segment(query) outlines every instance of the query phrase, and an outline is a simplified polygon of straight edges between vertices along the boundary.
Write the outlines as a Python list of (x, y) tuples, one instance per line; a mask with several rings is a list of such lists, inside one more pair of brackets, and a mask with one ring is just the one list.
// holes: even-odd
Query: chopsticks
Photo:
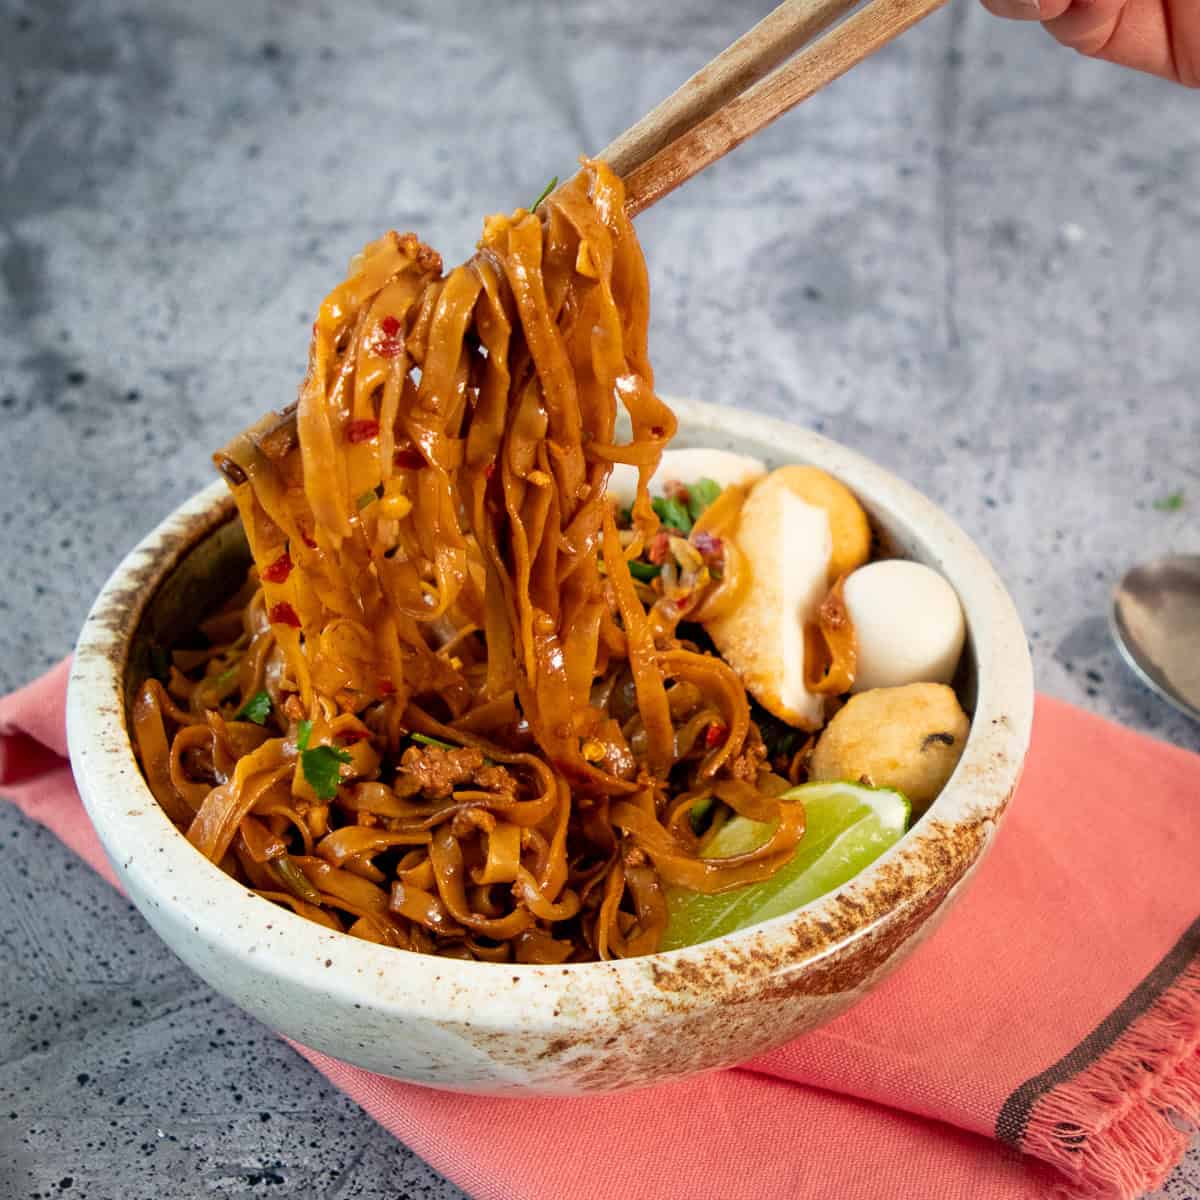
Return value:
[(871, 0), (835, 26), (860, 0), (787, 0), (687, 81), (679, 89), (598, 154), (625, 180), (627, 213), (635, 216), (938, 8), (947, 0)]

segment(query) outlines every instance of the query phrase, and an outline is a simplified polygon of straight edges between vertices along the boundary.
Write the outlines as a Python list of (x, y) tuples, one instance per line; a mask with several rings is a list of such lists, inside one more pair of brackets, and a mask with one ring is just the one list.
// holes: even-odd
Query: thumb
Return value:
[[(983, 6), (995, 15), (1012, 19), (1041, 21), (1049, 27), (1062, 22), (1063, 34), (1056, 34), (1060, 41), (1074, 48), (1079, 48), (1079, 39), (1094, 41), (1113, 28), (1120, 21), (1122, 12), (1127, 6), (1129, 0), (982, 0)], [(1163, 0), (1150, 0), (1160, 4)]]
[[(1066, 0), (1042, 0), (1043, 20), (1047, 28), (1058, 41), (1082, 53), (1163, 77), (1193, 87), (1200, 86), (1200, 6), (1193, 0)], [(1052, 6), (1062, 11), (1054, 13), (1049, 11)]]
[(983, 0), (984, 7), (999, 16), (1040, 21), (1059, 42), (1088, 56), (1099, 58), (1195, 87), (1200, 87), (1200, 5), (1193, 0)]

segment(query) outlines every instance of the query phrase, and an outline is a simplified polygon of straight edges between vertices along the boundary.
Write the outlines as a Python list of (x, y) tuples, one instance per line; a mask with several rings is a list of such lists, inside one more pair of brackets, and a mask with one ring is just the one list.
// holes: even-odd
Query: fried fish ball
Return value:
[(824, 696), (808, 691), (805, 681), (805, 625), (815, 620), (820, 603), (835, 580), (868, 560), (871, 531), (866, 514), (847, 487), (822, 470), (809, 466), (783, 465), (755, 483), (742, 507), (733, 541), (742, 554), (749, 582), (737, 607), (706, 620), (704, 624), (723, 658), (736, 670), (747, 689), (770, 712), (800, 729), (815, 730), (822, 724), (825, 708)]
[(832, 542), (832, 550), (827, 570), (829, 584), (869, 561), (872, 534), (866, 513), (850, 489), (828, 473), (816, 467), (801, 465), (787, 465), (774, 470), (759, 487), (767, 485), (787, 490), (800, 499), (824, 511), (828, 518)]
[(809, 769), (809, 779), (866, 781), (872, 786), (898, 789), (910, 799), (914, 816), (924, 811), (945, 785), (961, 756), (969, 730), (969, 721), (952, 689), (944, 684), (918, 683), (899, 687), (874, 689), (852, 696), (823, 731), (814, 750)]
[(798, 497), (789, 487), (776, 485), (777, 471), (755, 485), (743, 505), (735, 539), (750, 580), (735, 608), (704, 623), (722, 657), (732, 666), (755, 699), (777, 717), (801, 729), (817, 730), (824, 720), (824, 696), (808, 692), (805, 682), (805, 623), (814, 620), (828, 586), (828, 566), (833, 546), (827, 511)]
[(942, 575), (921, 563), (898, 559), (873, 561), (849, 574), (844, 587), (845, 604), (857, 641), (857, 666), (852, 690), (858, 692), (919, 682), (950, 683), (955, 673), (965, 640), (965, 622), (958, 595)]

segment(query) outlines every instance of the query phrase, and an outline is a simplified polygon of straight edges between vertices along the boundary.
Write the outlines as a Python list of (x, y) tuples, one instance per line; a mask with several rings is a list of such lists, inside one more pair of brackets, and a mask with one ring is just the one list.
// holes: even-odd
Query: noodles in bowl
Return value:
[[(956, 599), (931, 672), (851, 697), (858, 661), (851, 580), (877, 549), (855, 497), (824, 473), (677, 480), (654, 500), (650, 489), (677, 422), (655, 390), (647, 353), (648, 283), (618, 179), (592, 160), (534, 211), (488, 219), (476, 256), (451, 272), (415, 236), (391, 234), (368, 247), (320, 308), (296, 413), (270, 417), (215, 456), (236, 500), (254, 563), (244, 587), (140, 687), (130, 717), (143, 774), (161, 807), (200, 853), (257, 892), (330, 929), (401, 949), (479, 960), (549, 964), (652, 954), (693, 918), (689, 897), (741, 896), (741, 917), (698, 907), (706, 937), (804, 901), (793, 879), (819, 878), (821, 843), (861, 824), (861, 867), (904, 831), (911, 803), (928, 804), (952, 772), (967, 738), (967, 720), (949, 686), (963, 638)], [(784, 670), (761, 670), (762, 603), (790, 615), (767, 652)], [(894, 780), (873, 747), (893, 736), (915, 748)], [(614, 470), (633, 480), (627, 507), (609, 495)], [(771, 556), (788, 560), (773, 592)], [(618, 404), (626, 411), (631, 437), (618, 437)], [(865, 748), (856, 730), (866, 719), (874, 731)]]

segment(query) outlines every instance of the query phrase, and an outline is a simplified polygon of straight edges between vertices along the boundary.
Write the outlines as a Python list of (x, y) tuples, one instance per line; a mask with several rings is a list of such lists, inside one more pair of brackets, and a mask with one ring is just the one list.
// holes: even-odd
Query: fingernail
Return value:
[(1026, 20), (1039, 20), (1041, 15), (1040, 10), (1040, 0), (984, 0), (985, 4), (995, 15), (1011, 19)]

